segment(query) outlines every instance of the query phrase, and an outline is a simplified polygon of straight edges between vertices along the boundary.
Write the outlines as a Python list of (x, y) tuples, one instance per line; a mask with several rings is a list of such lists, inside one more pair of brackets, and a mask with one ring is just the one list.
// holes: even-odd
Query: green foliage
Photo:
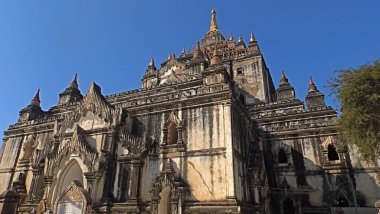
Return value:
[(337, 71), (337, 75), (329, 84), (332, 94), (335, 94), (340, 103), (341, 117), (339, 120), (339, 131), (340, 139), (345, 143), (353, 143), (358, 146), (359, 149), (365, 158), (370, 159), (377, 157), (379, 157), (380, 151), (380, 61), (377, 61), (371, 64), (365, 65), (355, 69), (341, 70)]

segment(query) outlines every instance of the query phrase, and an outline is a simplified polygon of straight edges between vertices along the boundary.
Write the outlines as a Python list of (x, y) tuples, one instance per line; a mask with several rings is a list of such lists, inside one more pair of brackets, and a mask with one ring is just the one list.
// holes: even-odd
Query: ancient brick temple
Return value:
[(140, 89), (105, 96), (98, 85), (93, 82), (85, 95), (79, 90), (76, 76), (67, 89), (60, 93), (58, 104), (46, 111), (41, 109), (39, 91), (27, 107), (21, 110), (18, 122), (10, 126), (5, 133), (0, 159), (0, 213), (150, 213), (154, 214), (263, 213), (279, 214), (324, 213), (376, 213), (374, 204), (380, 197), (378, 164), (363, 161), (355, 147), (344, 148), (337, 140), (336, 128), (337, 112), (325, 104), (324, 97), (310, 77), (305, 103), (295, 97), (295, 90), (283, 72), (277, 90), (253, 33), (246, 44), (240, 36), (236, 43), (233, 37), (225, 39), (218, 27), (213, 9), (210, 28), (194, 50), (182, 51), (178, 57), (173, 54), (157, 68), (152, 59), (142, 79), (142, 85)]

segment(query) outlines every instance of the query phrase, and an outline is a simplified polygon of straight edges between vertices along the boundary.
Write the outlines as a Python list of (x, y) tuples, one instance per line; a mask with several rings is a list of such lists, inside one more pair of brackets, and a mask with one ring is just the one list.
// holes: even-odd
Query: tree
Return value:
[(339, 138), (346, 144), (351, 143), (355, 144), (366, 159), (371, 159), (379, 156), (380, 152), (380, 61), (375, 61), (375, 63), (364, 65), (358, 68), (337, 71), (337, 76), (330, 81), (329, 84), (332, 94), (335, 94), (340, 104), (341, 118), (340, 116), (338, 127)]

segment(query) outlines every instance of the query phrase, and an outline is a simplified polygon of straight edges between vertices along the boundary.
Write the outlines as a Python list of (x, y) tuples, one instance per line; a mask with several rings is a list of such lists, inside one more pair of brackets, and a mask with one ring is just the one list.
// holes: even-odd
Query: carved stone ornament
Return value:
[(71, 153), (75, 152), (78, 153), (83, 162), (88, 168), (91, 171), (101, 171), (104, 167), (104, 160), (99, 160), (99, 155), (95, 148), (92, 147), (86, 140), (86, 132), (77, 124), (73, 132), (70, 140), (61, 143), (56, 153), (55, 153), (47, 158), (47, 172), (49, 175), (53, 175), (54, 169), (59, 166), (63, 158), (67, 157)]
[(122, 127), (120, 127), (119, 130), (119, 138), (122, 144), (122, 146), (128, 150), (128, 154), (135, 155), (141, 154), (144, 150), (145, 148), (145, 144), (143, 138), (137, 137), (130, 134), (129, 135), (126, 129)]
[(171, 112), (167, 120), (166, 119), (165, 127), (167, 127), (170, 123), (174, 123), (177, 126), (182, 126), (182, 122), (181, 121), (174, 112)]
[(169, 187), (171, 192), (170, 202), (170, 206), (171, 212), (173, 214), (183, 213), (182, 206), (181, 206), (186, 199), (186, 195), (190, 192), (188, 186), (180, 177), (176, 177), (174, 169), (172, 165), (172, 160), (169, 159), (168, 163), (164, 171), (157, 177), (153, 186), (151, 194), (152, 194), (151, 211), (152, 214), (159, 214), (158, 208), (160, 200), (161, 200), (160, 195), (161, 191), (166, 187)]
[(160, 84), (167, 84), (180, 82), (184, 80), (186, 75), (185, 74), (184, 70), (185, 65), (179, 61), (173, 56), (171, 55), (170, 59), (167, 61), (163, 67), (159, 69), (160, 79)]
[(91, 207), (90, 207), (92, 202), (91, 197), (87, 191), (83, 188), (82, 184), (78, 181), (74, 180), (68, 187), (66, 191), (61, 195), (57, 202), (57, 209), (56, 213), (59, 214), (70, 213), (81, 214), (85, 214), (90, 213)]
[(329, 145), (334, 145), (335, 147), (336, 143), (336, 138), (331, 136), (328, 136), (322, 144), (322, 146), (321, 144), (322, 150), (327, 150)]
[(86, 116), (87, 112), (91, 112), (95, 115), (99, 117), (104, 119), (104, 121), (110, 125), (116, 125), (122, 120), (123, 116), (123, 112), (122, 108), (115, 108), (110, 104), (108, 102), (105, 97), (101, 93), (100, 87), (93, 82), (91, 85), (89, 90), (87, 94), (84, 98), (79, 104), (73, 112), (67, 114), (60, 125), (59, 132), (62, 133), (68, 128), (72, 127), (75, 123), (79, 121), (80, 118)]

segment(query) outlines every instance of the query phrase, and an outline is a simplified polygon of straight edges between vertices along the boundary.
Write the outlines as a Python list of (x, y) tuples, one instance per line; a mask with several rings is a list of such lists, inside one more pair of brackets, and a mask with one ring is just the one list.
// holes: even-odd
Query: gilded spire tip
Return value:
[(255, 42), (256, 40), (253, 33), (251, 33), (250, 38), (250, 42)]
[(153, 56), (150, 60), (150, 64), (149, 65), (150, 67), (154, 67), (155, 66)]
[(308, 92), (311, 92), (318, 91), (318, 90), (315, 84), (314, 83), (311, 75), (309, 75), (309, 85)]
[(314, 85), (314, 83), (311, 75), (309, 75), (309, 85)]
[(216, 20), (216, 13), (214, 7), (211, 12), (211, 22), (209, 32), (215, 31), (219, 31)]

